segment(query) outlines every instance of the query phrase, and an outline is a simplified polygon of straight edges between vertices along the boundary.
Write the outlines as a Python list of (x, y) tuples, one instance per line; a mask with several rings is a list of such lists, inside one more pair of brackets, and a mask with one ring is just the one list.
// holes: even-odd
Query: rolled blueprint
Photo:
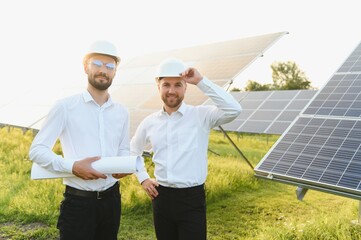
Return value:
[[(104, 157), (92, 163), (92, 167), (96, 170), (104, 174), (127, 173), (132, 173), (136, 172), (137, 161), (140, 164), (140, 156), (121, 156), (119, 157)], [(75, 175), (68, 173), (51, 171), (44, 168), (38, 165), (37, 163), (33, 162), (31, 172), (31, 179), (35, 180), (40, 179), (58, 178), (75, 177)]]

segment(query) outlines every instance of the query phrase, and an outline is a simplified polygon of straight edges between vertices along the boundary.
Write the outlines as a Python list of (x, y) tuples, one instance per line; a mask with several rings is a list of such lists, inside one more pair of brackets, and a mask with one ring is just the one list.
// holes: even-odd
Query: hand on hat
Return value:
[(203, 79), (203, 77), (199, 72), (197, 69), (191, 67), (187, 69), (184, 72), (180, 73), (181, 78), (188, 83), (196, 85), (197, 84)]

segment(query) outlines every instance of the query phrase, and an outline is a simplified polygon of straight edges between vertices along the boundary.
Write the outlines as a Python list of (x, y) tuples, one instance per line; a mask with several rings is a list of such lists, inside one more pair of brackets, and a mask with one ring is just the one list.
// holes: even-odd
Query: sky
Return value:
[(50, 87), (79, 85), (86, 86), (86, 78), (81, 61), (88, 46), (94, 41), (104, 39), (115, 43), (123, 61), (126, 62), (134, 57), (157, 52), (278, 32), (288, 32), (265, 52), (263, 57), (258, 59), (242, 72), (235, 81), (235, 87), (244, 87), (245, 82), (250, 79), (262, 83), (272, 83), (270, 64), (276, 61), (294, 61), (309, 79), (314, 87), (321, 88), (347, 57), (361, 41), (361, 17), (358, 0), (224, 0), (220, 1), (208, 0), (183, 0), (179, 1), (167, 0), (64, 0), (60, 1), (40, 0), (14, 0), (0, 2), (0, 51), (1, 55), (0, 100), (8, 100), (30, 89), (46, 89)]

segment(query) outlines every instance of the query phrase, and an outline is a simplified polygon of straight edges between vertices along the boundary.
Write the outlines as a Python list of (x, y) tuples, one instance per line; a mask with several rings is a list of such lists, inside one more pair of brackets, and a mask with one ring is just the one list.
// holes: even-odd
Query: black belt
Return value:
[(201, 185), (190, 187), (182, 188), (178, 188), (168, 187), (160, 185), (156, 188), (158, 191), (171, 192), (177, 194), (184, 195), (195, 194), (200, 192), (204, 192), (205, 190), (205, 184), (201, 184)]
[(89, 198), (98, 199), (102, 199), (110, 196), (114, 193), (119, 193), (119, 182), (116, 182), (113, 186), (103, 191), (90, 191), (80, 190), (67, 185), (66, 186), (65, 193), (76, 196), (84, 197)]

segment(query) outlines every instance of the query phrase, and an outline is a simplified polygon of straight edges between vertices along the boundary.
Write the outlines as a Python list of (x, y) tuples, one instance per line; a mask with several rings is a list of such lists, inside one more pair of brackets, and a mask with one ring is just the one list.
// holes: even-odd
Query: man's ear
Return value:
[(157, 78), (155, 80), (157, 87), (157, 88), (160, 93), (160, 80), (161, 79)]
[(89, 65), (85, 63), (83, 65), (84, 71), (87, 75), (88, 74), (89, 66), (88, 68)]

